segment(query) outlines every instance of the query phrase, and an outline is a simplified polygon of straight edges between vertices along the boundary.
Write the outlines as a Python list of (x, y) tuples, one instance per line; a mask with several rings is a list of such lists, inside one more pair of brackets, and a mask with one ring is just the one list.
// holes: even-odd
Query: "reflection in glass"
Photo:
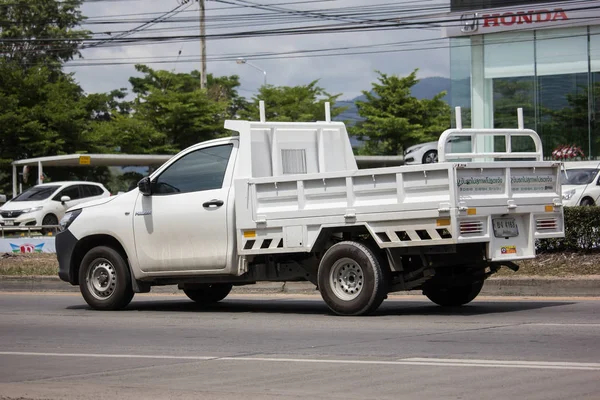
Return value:
[(580, 168), (578, 169), (570, 169), (561, 171), (561, 185), (586, 185), (592, 183), (600, 170), (592, 168)]

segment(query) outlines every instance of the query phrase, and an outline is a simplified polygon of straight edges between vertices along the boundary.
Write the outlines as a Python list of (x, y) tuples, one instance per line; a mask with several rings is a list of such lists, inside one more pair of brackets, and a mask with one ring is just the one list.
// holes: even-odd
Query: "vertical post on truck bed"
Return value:
[(260, 123), (261, 122), (266, 122), (265, 105), (263, 100), (259, 101)]
[(331, 122), (331, 115), (330, 108), (330, 104), (329, 102), (325, 102), (325, 121), (327, 122)]
[(523, 130), (524, 128), (524, 123), (523, 110), (522, 108), (518, 108), (517, 110), (518, 118), (518, 128), (519, 130)]
[(43, 170), (42, 162), (40, 161), (38, 161), (38, 174), (39, 176), (38, 180), (38, 184), (40, 184), (44, 183)]
[(12, 167), (12, 185), (13, 197), (14, 199), (17, 195), (17, 166), (13, 164)]
[(461, 108), (462, 107), (458, 106), (456, 107), (455, 108), (456, 129), (458, 130), (462, 130), (462, 121)]

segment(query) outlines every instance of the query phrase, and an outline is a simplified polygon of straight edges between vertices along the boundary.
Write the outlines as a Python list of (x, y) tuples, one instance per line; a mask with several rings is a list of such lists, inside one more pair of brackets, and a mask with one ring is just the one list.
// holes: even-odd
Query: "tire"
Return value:
[(376, 310), (387, 296), (389, 271), (381, 265), (374, 251), (362, 243), (348, 241), (338, 243), (329, 248), (321, 260), (318, 271), (318, 285), (322, 298), (331, 310), (338, 315), (349, 316), (368, 315)]
[(91, 249), (84, 257), (80, 265), (79, 274), (79, 280), (80, 290), (85, 300), (93, 309), (100, 310), (119, 310), (127, 306), (134, 296), (128, 264), (120, 253), (111, 247), (103, 246), (99, 246)]
[(587, 197), (583, 199), (582, 200), (580, 204), (582, 206), (595, 206), (595, 204), (593, 200), (591, 198)]
[(222, 284), (209, 284), (200, 286), (196, 286), (193, 288), (184, 288), (183, 291), (190, 299), (199, 304), (206, 305), (212, 304), (218, 302), (222, 300), (229, 294), (232, 289), (232, 284), (220, 283)]
[[(58, 225), (58, 218), (53, 214), (49, 214), (43, 217), (42, 224), (43, 226), (48, 225)], [(42, 230), (41, 231), (43, 235), (47, 235), (48, 233), (55, 232), (57, 228), (42, 228)]]
[(423, 155), (422, 162), (423, 164), (436, 163), (438, 162), (438, 154), (437, 150), (429, 150)]
[(483, 287), (484, 281), (479, 281), (461, 286), (445, 287), (440, 285), (432, 285), (422, 292), (433, 302), (441, 306), (448, 307), (454, 307), (461, 306), (470, 302), (477, 297)]

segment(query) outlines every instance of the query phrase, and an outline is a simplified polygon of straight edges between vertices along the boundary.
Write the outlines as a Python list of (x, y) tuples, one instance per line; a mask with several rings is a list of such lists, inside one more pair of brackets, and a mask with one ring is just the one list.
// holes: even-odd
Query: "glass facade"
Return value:
[(523, 108), (525, 127), (533, 129), (542, 137), (545, 157), (551, 157), (552, 151), (560, 146), (571, 145), (580, 147), (587, 158), (600, 160), (600, 121), (596, 123), (596, 116), (600, 109), (600, 25), (591, 27), (559, 28), (531, 31), (506, 32), (451, 39), (451, 76), (452, 80), (451, 101), (453, 106), (461, 106), (463, 110), (463, 125), (481, 128), (514, 128), (517, 124), (517, 107)]

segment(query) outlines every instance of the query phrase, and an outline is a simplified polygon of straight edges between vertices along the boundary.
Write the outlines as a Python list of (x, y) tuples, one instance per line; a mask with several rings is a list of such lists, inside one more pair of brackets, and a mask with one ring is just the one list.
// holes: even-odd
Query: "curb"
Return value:
[[(486, 281), (481, 294), (488, 296), (543, 296), (594, 297), (600, 296), (600, 276), (583, 276), (571, 278), (524, 277), (512, 278), (491, 278)], [(78, 292), (80, 288), (61, 281), (58, 277), (48, 276), (29, 276), (25, 277), (11, 276), (0, 276), (0, 292)], [(308, 282), (262, 282), (251, 285), (234, 287), (231, 294), (318, 294), (315, 286)], [(152, 287), (152, 293), (172, 294), (181, 293), (176, 285)], [(396, 294), (422, 295), (420, 291), (411, 291), (409, 292), (397, 292)]]

